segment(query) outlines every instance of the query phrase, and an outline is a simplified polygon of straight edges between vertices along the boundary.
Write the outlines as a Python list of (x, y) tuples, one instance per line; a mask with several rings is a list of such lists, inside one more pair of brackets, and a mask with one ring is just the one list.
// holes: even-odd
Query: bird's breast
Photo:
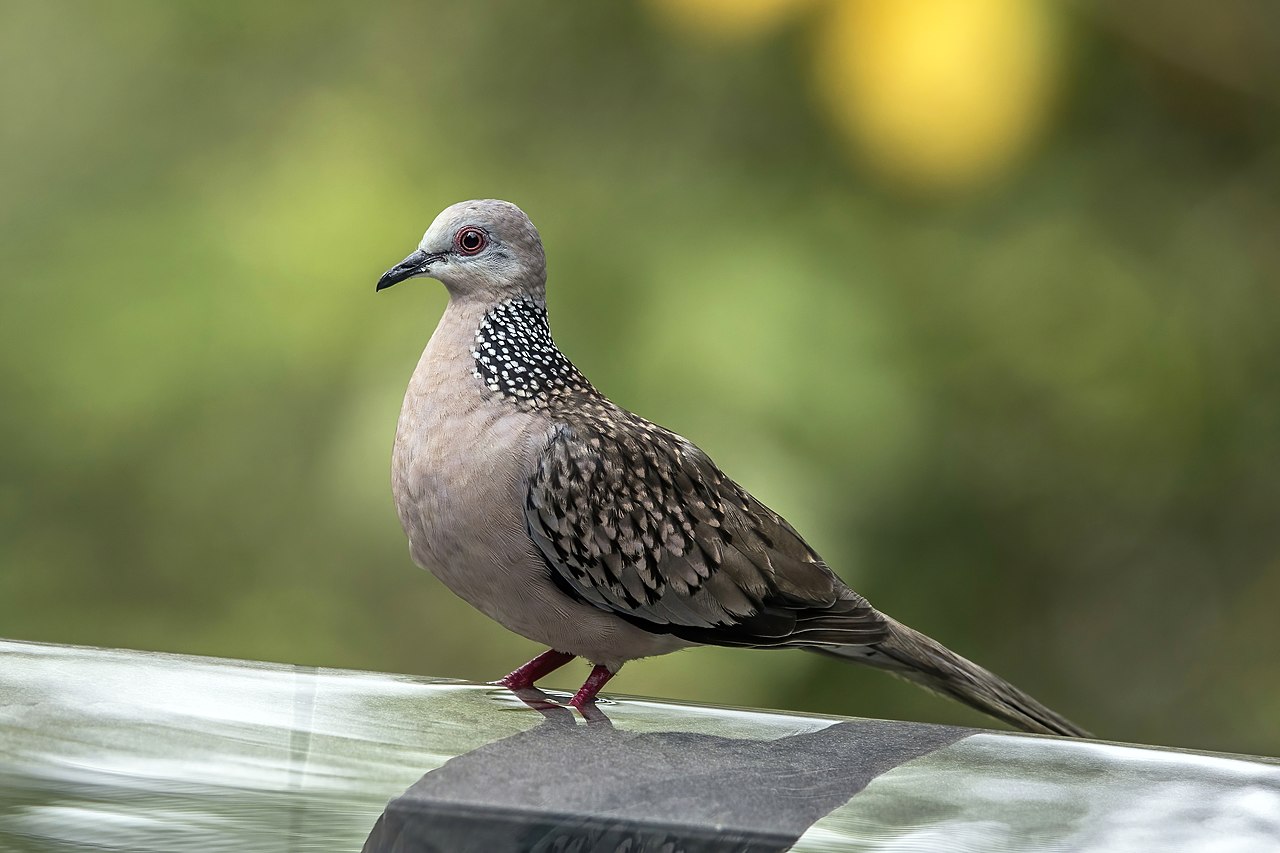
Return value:
[(471, 605), (513, 631), (547, 646), (615, 666), (626, 660), (668, 652), (688, 644), (669, 635), (650, 633), (586, 602), (566, 596), (553, 582), (548, 565), (528, 535), (524, 513), (528, 482), (558, 423), (546, 409), (515, 400), (478, 378), (472, 349), (481, 315), (452, 302), (411, 378), (398, 425), (392, 460), (392, 483), (396, 505), (414, 560)]
[(544, 571), (527, 536), (522, 511), (528, 477), (547, 441), (550, 426), (544, 417), (511, 404), (488, 389), (474, 376), (469, 350), (450, 347), (440, 351), (439, 329), (419, 364), (407, 392), (398, 425), (392, 460), (392, 486), (397, 508), (415, 562), (432, 572), (456, 593), (485, 611), (481, 603), (512, 576), (532, 570)]

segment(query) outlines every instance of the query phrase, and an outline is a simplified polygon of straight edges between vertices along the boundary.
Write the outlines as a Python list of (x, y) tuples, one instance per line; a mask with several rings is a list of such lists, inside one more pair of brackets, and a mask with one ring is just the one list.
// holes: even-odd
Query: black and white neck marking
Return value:
[(528, 298), (516, 298), (497, 305), (486, 313), (476, 332), (472, 354), (475, 364), (472, 372), (489, 390), (543, 408), (555, 397), (576, 392), (594, 392), (593, 386), (556, 346), (551, 336), (546, 306), (540, 301)]

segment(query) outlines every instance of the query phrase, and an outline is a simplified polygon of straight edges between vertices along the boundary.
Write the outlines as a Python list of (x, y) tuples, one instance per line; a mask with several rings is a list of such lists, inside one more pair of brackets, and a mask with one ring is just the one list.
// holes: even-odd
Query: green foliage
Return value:
[[(881, 608), (1005, 675), (1104, 738), (1277, 754), (1280, 582), (1280, 143), (1273, 103), (1135, 72), (1133, 47), (1078, 20), (1072, 42), (1081, 61), (1053, 134), (1016, 174), (975, 194), (940, 201), (901, 197), (851, 160), (800, 90), (786, 40), (714, 49), (671, 36), (626, 4), (581, 4), (557, 14), (511, 0), (480, 4), (322, 5), (11, 3), (0, 20), (0, 266), (0, 634), (12, 637), (493, 679), (538, 650), (474, 613), (411, 563), (391, 505), (386, 469), (401, 391), (445, 301), (432, 281), (373, 295), (377, 275), (408, 252), (439, 208), (466, 197), (498, 196), (520, 203), (540, 226), (550, 255), (552, 320), (562, 347), (614, 399), (687, 435), (801, 530), (842, 574)], [(628, 667), (616, 689), (709, 702), (970, 723), (977, 718), (889, 679), (800, 654), (698, 650)]]

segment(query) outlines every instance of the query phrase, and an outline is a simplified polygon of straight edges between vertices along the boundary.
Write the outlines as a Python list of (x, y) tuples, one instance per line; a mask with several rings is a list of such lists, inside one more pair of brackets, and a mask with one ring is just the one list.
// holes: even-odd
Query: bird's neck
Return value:
[(539, 408), (549, 406), (557, 399), (576, 394), (596, 394), (595, 390), (585, 377), (559, 349), (551, 336), (545, 300), (537, 296), (519, 296), (493, 304), (483, 313), (475, 329), (472, 345), (473, 374), (489, 390), (513, 401)]

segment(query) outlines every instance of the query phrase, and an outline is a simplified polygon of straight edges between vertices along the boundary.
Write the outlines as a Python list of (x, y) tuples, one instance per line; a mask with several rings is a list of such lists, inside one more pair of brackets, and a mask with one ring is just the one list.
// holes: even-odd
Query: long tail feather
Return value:
[(886, 640), (871, 645), (816, 648), (812, 650), (826, 655), (860, 663), (890, 672), (967, 705), (1024, 731), (1078, 737), (1091, 737), (1087, 732), (996, 675), (949, 650), (926, 635), (890, 619), (890, 635)]

